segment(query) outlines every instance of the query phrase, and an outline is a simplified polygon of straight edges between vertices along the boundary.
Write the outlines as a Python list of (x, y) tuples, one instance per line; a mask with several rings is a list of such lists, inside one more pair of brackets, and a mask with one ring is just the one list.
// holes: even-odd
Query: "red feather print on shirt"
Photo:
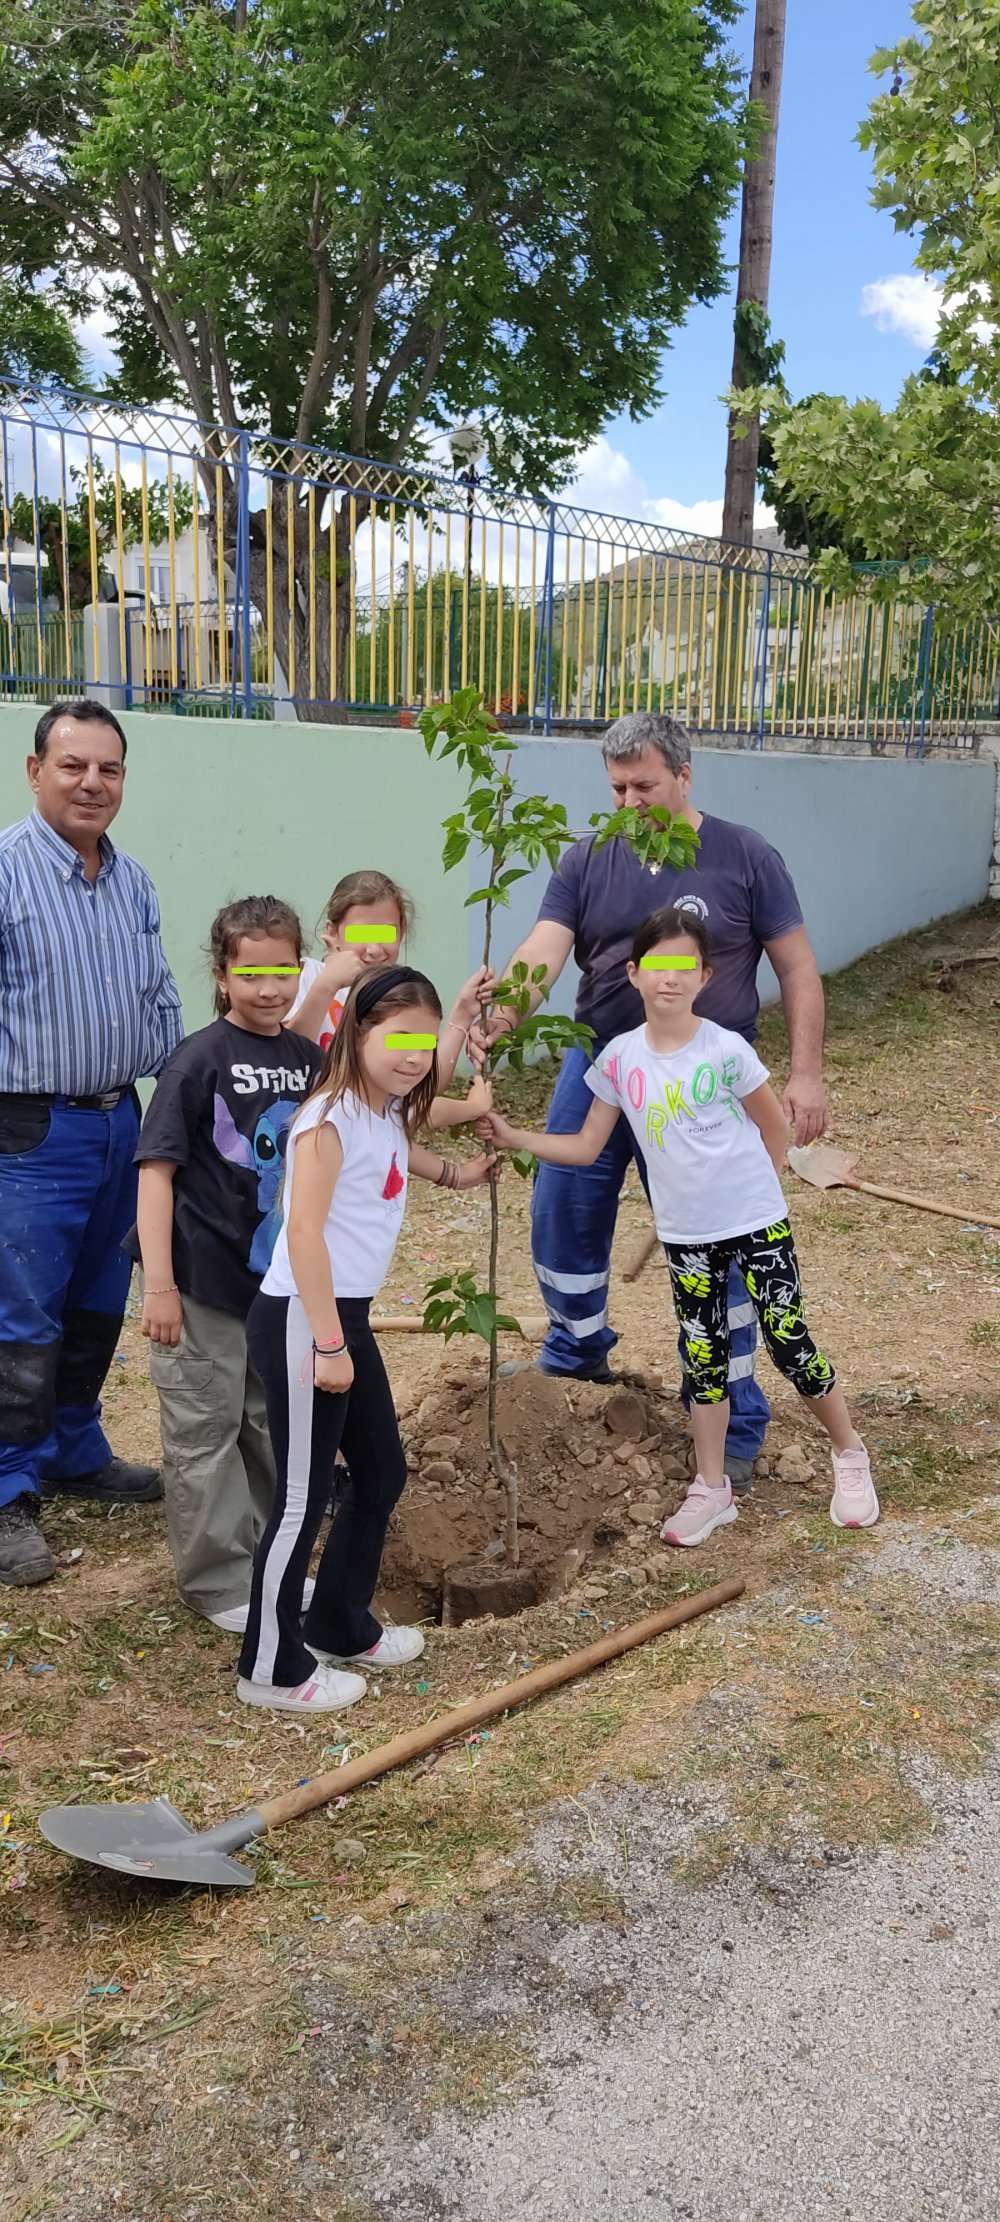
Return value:
[(405, 1184), (404, 1179), (397, 1166), (395, 1150), (392, 1155), (391, 1166), (382, 1194), (384, 1200), (393, 1200), (403, 1191)]

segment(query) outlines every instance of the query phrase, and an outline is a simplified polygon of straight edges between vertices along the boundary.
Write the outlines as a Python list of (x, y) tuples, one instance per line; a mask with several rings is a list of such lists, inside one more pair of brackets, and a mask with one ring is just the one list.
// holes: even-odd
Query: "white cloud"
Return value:
[[(723, 501), (722, 494), (685, 503), (669, 495), (654, 494), (626, 456), (601, 435), (580, 456), (576, 476), (560, 498), (576, 506), (630, 518), (643, 518), (681, 532), (712, 537), (721, 536)], [(767, 505), (757, 504), (754, 513), (754, 527), (762, 528), (774, 522)]]
[(943, 290), (923, 274), (912, 272), (885, 276), (864, 286), (861, 295), (861, 314), (875, 318), (879, 331), (898, 333), (927, 353), (935, 344), (944, 302)]

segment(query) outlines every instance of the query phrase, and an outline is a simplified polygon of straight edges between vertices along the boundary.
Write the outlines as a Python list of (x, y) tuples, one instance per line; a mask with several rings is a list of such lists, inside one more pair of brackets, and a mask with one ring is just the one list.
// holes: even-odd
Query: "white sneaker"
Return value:
[(212, 1625), (227, 1633), (245, 1633), (249, 1614), (249, 1601), (245, 1604), (206, 1616)]
[(408, 1627), (384, 1628), (378, 1642), (368, 1650), (360, 1654), (343, 1656), (324, 1652), (311, 1645), (318, 1660), (335, 1664), (348, 1664), (362, 1666), (370, 1670), (399, 1667), (409, 1664), (425, 1650), (425, 1640), (419, 1629)]
[(879, 1521), (880, 1509), (871, 1475), (869, 1455), (863, 1447), (840, 1454), (832, 1452), (835, 1486), (830, 1508), (831, 1521), (840, 1528), (867, 1528)]
[[(224, 1632), (235, 1633), (246, 1633), (249, 1611), (249, 1601), (246, 1604), (206, 1616), (212, 1624)], [(315, 1580), (309, 1576), (304, 1583), (302, 1612), (304, 1614), (311, 1602), (315, 1587)]]
[(367, 1686), (363, 1677), (355, 1674), (339, 1673), (324, 1665), (318, 1665), (314, 1675), (298, 1686), (289, 1687), (256, 1682), (242, 1676), (238, 1677), (237, 1694), (242, 1701), (253, 1706), (311, 1714), (340, 1711), (362, 1699), (366, 1694)]

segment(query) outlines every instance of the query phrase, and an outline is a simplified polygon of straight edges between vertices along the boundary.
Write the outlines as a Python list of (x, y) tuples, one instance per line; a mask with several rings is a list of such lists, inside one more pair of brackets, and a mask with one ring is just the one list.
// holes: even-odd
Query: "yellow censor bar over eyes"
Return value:
[(281, 976), (298, 978), (302, 967), (298, 964), (293, 965), (261, 966), (232, 966), (231, 970), (233, 977)]
[(695, 957), (679, 955), (675, 956), (650, 953), (640, 958), (640, 969), (649, 970), (695, 970), (699, 960)]
[(390, 924), (355, 924), (345, 926), (343, 938), (346, 944), (351, 946), (366, 945), (378, 943), (395, 944), (398, 939), (398, 929)]
[(385, 1036), (385, 1047), (391, 1051), (433, 1051), (437, 1045), (437, 1035), (429, 1033), (392, 1033)]

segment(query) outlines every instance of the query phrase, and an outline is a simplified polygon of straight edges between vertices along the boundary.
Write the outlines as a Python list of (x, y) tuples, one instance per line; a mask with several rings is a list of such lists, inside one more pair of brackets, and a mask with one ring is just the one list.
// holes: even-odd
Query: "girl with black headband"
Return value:
[[(424, 1639), (417, 1628), (382, 1628), (371, 1610), (389, 1518), (405, 1484), (406, 1466), (388, 1382), (368, 1312), (388, 1269), (401, 1229), (409, 1173), (451, 1188), (470, 1188), (490, 1180), (495, 1153), (455, 1163), (413, 1142), (435, 1095), (441, 1003), (429, 979), (405, 965), (368, 972), (352, 991), (310, 1097), (288, 1131), (282, 1229), (246, 1328), (249, 1349), (263, 1381), (277, 1476), (274, 1506), (256, 1556), (238, 1690), (245, 1703), (308, 1714), (340, 1710), (366, 1694), (362, 1670), (406, 1665), (421, 1653)], [(334, 1459), (341, 1444), (349, 1467), (303, 1621), (303, 1593), (311, 1554), (327, 1504)]]

